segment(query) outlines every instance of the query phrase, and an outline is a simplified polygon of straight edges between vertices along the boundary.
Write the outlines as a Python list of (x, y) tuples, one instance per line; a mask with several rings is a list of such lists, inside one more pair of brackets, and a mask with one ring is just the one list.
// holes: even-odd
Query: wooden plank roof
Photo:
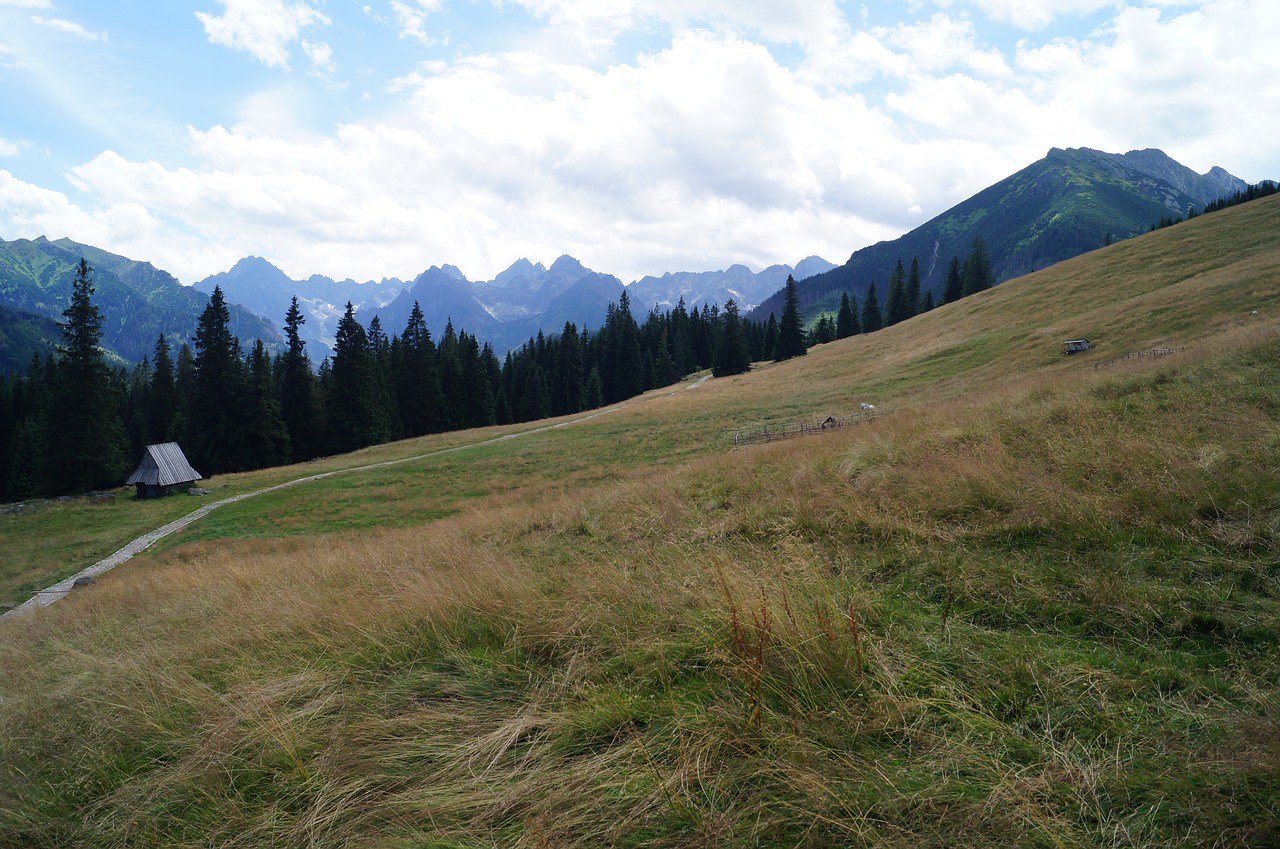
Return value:
[(192, 482), (201, 479), (201, 475), (192, 468), (176, 441), (158, 444), (148, 445), (143, 458), (139, 466), (126, 482), (126, 486), (139, 483), (160, 486), (169, 486)]

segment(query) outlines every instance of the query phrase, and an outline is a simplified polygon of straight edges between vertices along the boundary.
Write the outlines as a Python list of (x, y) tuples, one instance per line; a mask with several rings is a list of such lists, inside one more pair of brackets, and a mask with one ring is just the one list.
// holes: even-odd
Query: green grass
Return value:
[[(672, 396), (656, 393), (588, 423), (296, 487), (229, 507), (39, 615), (0, 625), (0, 847), (88, 846), (902, 846), (923, 847), (1272, 846), (1280, 832), (1280, 324), (1238, 309), (1250, 301), (1274, 306), (1278, 251), (1255, 237), (1280, 211), (1274, 203), (1219, 212), (1036, 275), (878, 334), (817, 348), (806, 357)], [(726, 435), (738, 423), (841, 411), (867, 396), (893, 410), (881, 420), (815, 437), (731, 452)], [(1093, 370), (1090, 358), (1061, 357), (1062, 328), (1094, 321), (1114, 347), (1139, 349), (1181, 327), (1186, 354)], [(439, 437), (327, 463), (352, 465), (444, 447)], [(226, 483), (249, 489), (291, 474), (277, 470)]]

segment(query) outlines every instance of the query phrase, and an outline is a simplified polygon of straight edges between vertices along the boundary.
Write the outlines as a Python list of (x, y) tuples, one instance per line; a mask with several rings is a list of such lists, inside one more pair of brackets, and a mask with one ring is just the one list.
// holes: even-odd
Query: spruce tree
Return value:
[(948, 304), (959, 300), (964, 295), (961, 265), (958, 256), (952, 256), (942, 296), (942, 304)]
[(325, 401), (329, 427), (330, 447), (334, 452), (342, 453), (373, 444), (376, 427), (374, 408), (373, 371), (367, 333), (355, 317), (353, 304), (349, 301), (342, 318), (337, 324), (334, 352), (330, 366), (330, 385)]
[(172, 441), (177, 437), (172, 428), (176, 412), (175, 377), (170, 345), (164, 334), (160, 333), (157, 338), (154, 353), (154, 363), (151, 374), (148, 442), (159, 443)]
[(441, 388), (441, 397), (443, 402), (440, 419), (441, 431), (447, 431), (462, 428), (462, 420), (460, 401), (462, 395), (463, 369), (459, 351), (458, 337), (451, 320), (447, 319), (445, 328), (437, 349), (437, 367)]
[(6, 500), (16, 500), (46, 494), (44, 467), (46, 427), (46, 418), (52, 387), (50, 383), (53, 366), (52, 357), (46, 363), (36, 351), (27, 367), (24, 379), (14, 384), (12, 395), (12, 430), (9, 439), (2, 446), (5, 460), (3, 488)]
[(45, 431), (46, 489), (50, 492), (82, 492), (96, 487), (118, 485), (124, 475), (124, 432), (117, 413), (117, 401), (112, 386), (112, 375), (99, 344), (101, 339), (102, 315), (92, 300), (95, 289), (90, 265), (82, 258), (76, 270), (70, 302), (63, 314), (66, 320), (61, 326), (63, 340), (51, 370), (52, 388)]
[(793, 277), (789, 275), (785, 284), (783, 312), (779, 322), (777, 346), (774, 356), (775, 361), (782, 361), (795, 357), (805, 355), (807, 351), (799, 312), (797, 288)]
[(397, 394), (405, 435), (413, 437), (436, 432), (443, 428), (442, 416), (444, 404), (437, 361), (437, 352), (419, 303), (415, 300), (401, 341), (402, 347), (396, 378)]
[(216, 286), (197, 324), (194, 358), (195, 384), (188, 425), (192, 439), (191, 456), (193, 466), (207, 476), (243, 468), (242, 455), (245, 448), (243, 436), (247, 423), (243, 407), (245, 388), (240, 341), (229, 330), (229, 312), (220, 286)]
[(837, 314), (836, 329), (836, 338), (841, 339), (856, 335), (859, 331), (856, 309), (847, 291), (842, 293), (840, 306)]
[(583, 371), (582, 352), (576, 325), (566, 320), (556, 353), (556, 361), (552, 384), (553, 389), (552, 410), (555, 415), (566, 415), (581, 412), (584, 404), (585, 378)]
[(871, 333), (881, 329), (883, 325), (883, 320), (878, 302), (875, 282), (872, 281), (862, 307), (861, 324), (862, 332)]
[(306, 342), (301, 339), (300, 328), (307, 321), (294, 296), (285, 316), (286, 347), (281, 360), (280, 394), (281, 417), (289, 438), (291, 460), (298, 461), (314, 458), (319, 452), (319, 428), (315, 381), (311, 362), (306, 352)]
[(248, 417), (245, 432), (246, 447), (245, 464), (247, 468), (264, 468), (286, 463), (290, 456), (289, 436), (283, 418), (278, 388), (276, 384), (270, 358), (261, 339), (257, 339), (248, 358), (247, 404), (246, 409)]
[(904, 290), (904, 308), (908, 319), (921, 312), (921, 271), (918, 259), (914, 256), (907, 274)]
[(979, 235), (974, 238), (970, 252), (965, 262), (963, 274), (963, 296), (968, 296), (990, 288), (996, 283), (992, 263), (983, 237)]
[(731, 298), (725, 303), (722, 318), (722, 326), (718, 335), (717, 344), (712, 367), (712, 376), (719, 377), (744, 373), (750, 369), (751, 363), (750, 353), (736, 302)]
[(891, 326), (908, 318), (906, 306), (905, 277), (907, 276), (900, 256), (891, 275), (884, 308), (883, 321), (884, 326)]
[(766, 323), (763, 336), (763, 354), (762, 359), (766, 359), (778, 360), (777, 351), (778, 336), (779, 334), (777, 318), (775, 314), (771, 313)]
[(657, 354), (655, 360), (655, 372), (657, 386), (669, 386), (680, 380), (681, 376), (677, 368), (675, 359), (670, 349), (668, 330), (664, 327), (661, 331), (657, 345)]
[(590, 371), (585, 386), (585, 405), (584, 409), (596, 409), (604, 405), (602, 381), (598, 367), (593, 366)]
[(369, 444), (379, 444), (399, 436), (399, 411), (391, 389), (392, 381), (391, 345), (378, 316), (373, 315), (366, 330), (367, 343), (369, 348), (370, 408), (370, 421)]
[(601, 373), (605, 398), (610, 404), (641, 394), (644, 388), (643, 364), (639, 343), (639, 329), (631, 312), (629, 295), (624, 288), (617, 306), (608, 313), (604, 330), (605, 336), (605, 359)]

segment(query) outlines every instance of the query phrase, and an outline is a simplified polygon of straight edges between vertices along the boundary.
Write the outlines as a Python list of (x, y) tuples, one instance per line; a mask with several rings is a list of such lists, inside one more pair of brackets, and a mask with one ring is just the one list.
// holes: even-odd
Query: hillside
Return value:
[(24, 372), (35, 353), (45, 358), (53, 352), (57, 341), (61, 339), (61, 332), (56, 322), (49, 318), (0, 306), (0, 379), (10, 374)]
[[(1114, 154), (1083, 148), (1053, 149), (1042, 159), (991, 186), (899, 238), (857, 250), (844, 265), (805, 280), (797, 289), (801, 306), (809, 314), (837, 308), (841, 292), (850, 291), (861, 303), (874, 280), (882, 306), (890, 274), (900, 257), (907, 264), (918, 257), (922, 273), (922, 291), (932, 291), (938, 303), (952, 256), (964, 259), (979, 234), (987, 243), (998, 282), (1009, 279), (1103, 246), (1109, 237), (1114, 241), (1144, 233), (1163, 218), (1184, 216), (1190, 207), (1200, 210), (1208, 203), (1245, 188), (1245, 182), (1217, 167), (1201, 176), (1156, 149)], [(764, 321), (771, 312), (781, 315), (782, 295), (777, 291), (751, 314)]]
[[(69, 302), (75, 267), (83, 256), (93, 268), (94, 302), (103, 315), (102, 346), (124, 364), (134, 364), (153, 354), (158, 334), (165, 333), (174, 348), (192, 341), (199, 318), (208, 302), (208, 295), (180, 285), (176, 278), (146, 262), (137, 261), (67, 239), (52, 241), (43, 239), (0, 241), (0, 306), (58, 322)], [(274, 325), (242, 307), (230, 306), (230, 328), (248, 348), (259, 337), (272, 349), (278, 350), (283, 342)], [(42, 340), (43, 345), (61, 342), (60, 333)]]
[[(453, 433), (210, 482), (220, 497), (330, 469), (423, 454), (414, 462), (306, 484), (225, 507), (42, 613), (0, 622), (0, 847), (201, 846), (893, 846), (912, 847), (1273, 846), (1280, 836), (1280, 308), (1280, 197), (1271, 197), (1117, 243), (880, 331), (817, 347), (808, 356), (680, 390), (654, 392), (584, 421), (505, 441), (519, 427)], [(197, 502), (116, 500), (43, 505), (0, 518), (9, 554), (0, 576), (6, 594), (49, 563), (41, 540), (60, 539), (63, 559), (86, 563)], [(732, 432), (747, 425), (853, 415), (866, 401), (886, 416), (803, 439), (733, 451)], [(1094, 350), (1068, 359), (1061, 342), (1084, 336)], [(1168, 357), (1114, 358), (1159, 347), (1183, 347)]]

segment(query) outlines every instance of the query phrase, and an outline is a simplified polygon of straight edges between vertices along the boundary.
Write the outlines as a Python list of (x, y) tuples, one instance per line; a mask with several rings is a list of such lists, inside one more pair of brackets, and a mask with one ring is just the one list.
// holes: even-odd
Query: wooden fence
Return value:
[(734, 431), (734, 447), (751, 445), (809, 435), (814, 435), (875, 419), (885, 414), (883, 410), (873, 409), (842, 417), (830, 416), (815, 422), (779, 422), (762, 424)]
[(1128, 359), (1148, 357), (1162, 357), (1181, 352), (1185, 349), (1182, 345), (1175, 347), (1155, 348), (1144, 351), (1133, 352), (1093, 364), (1095, 370), (1099, 368), (1107, 367)]

